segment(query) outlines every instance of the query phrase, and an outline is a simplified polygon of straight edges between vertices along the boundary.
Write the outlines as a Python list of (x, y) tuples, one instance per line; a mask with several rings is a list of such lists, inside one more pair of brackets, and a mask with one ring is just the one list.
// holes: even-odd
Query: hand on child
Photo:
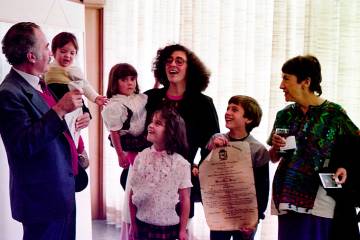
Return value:
[(109, 99), (105, 96), (102, 96), (100, 95), (95, 98), (95, 103), (99, 106), (104, 106), (108, 103)]

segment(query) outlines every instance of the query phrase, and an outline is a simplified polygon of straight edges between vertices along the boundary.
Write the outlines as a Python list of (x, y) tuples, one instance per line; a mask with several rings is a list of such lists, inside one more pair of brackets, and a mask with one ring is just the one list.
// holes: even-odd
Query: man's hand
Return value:
[(88, 126), (90, 122), (90, 117), (89, 113), (85, 112), (87, 113), (84, 113), (78, 117), (76, 121), (75, 126), (76, 131), (79, 131), (81, 129), (88, 127)]
[(83, 93), (79, 90), (73, 90), (64, 94), (64, 96), (57, 102), (58, 103), (51, 108), (57, 113), (60, 118), (63, 118), (65, 114), (71, 112), (80, 107), (82, 107), (83, 104), (82, 99), (82, 95)]

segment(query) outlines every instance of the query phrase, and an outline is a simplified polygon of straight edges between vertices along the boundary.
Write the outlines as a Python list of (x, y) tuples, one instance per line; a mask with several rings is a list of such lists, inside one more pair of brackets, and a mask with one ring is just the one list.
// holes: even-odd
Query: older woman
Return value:
[[(321, 67), (317, 58), (313, 56), (298, 56), (287, 61), (282, 68), (283, 75), (280, 87), (283, 90), (286, 102), (294, 102), (277, 113), (272, 132), (267, 144), (271, 145), (270, 153), (273, 162), (280, 161), (273, 181), (273, 212), (278, 215), (279, 240), (301, 240), (305, 239), (322, 240), (329, 239), (332, 220), (334, 214), (335, 200), (329, 196), (321, 184), (318, 173), (324, 171), (329, 166), (333, 166), (334, 177), (341, 185), (346, 179), (346, 172), (342, 162), (334, 163), (334, 151), (340, 137), (347, 135), (355, 135), (358, 128), (349, 118), (341, 106), (320, 97), (322, 93), (321, 84)], [(289, 128), (288, 136), (293, 136), (296, 148), (280, 155), (279, 149), (287, 144), (285, 138), (275, 133), (276, 128)]]

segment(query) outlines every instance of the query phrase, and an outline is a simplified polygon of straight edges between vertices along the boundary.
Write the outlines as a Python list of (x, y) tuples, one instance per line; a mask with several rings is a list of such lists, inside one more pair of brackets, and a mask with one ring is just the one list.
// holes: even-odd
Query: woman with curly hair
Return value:
[(191, 191), (191, 202), (190, 217), (194, 216), (194, 201), (200, 201), (200, 189), (198, 179), (198, 167), (194, 163), (194, 159), (199, 148), (201, 149), (201, 159), (205, 158), (209, 152), (206, 148), (207, 142), (213, 134), (219, 132), (219, 126), (217, 113), (211, 98), (201, 93), (207, 88), (209, 82), (210, 72), (196, 54), (184, 46), (179, 44), (172, 44), (158, 50), (153, 65), (154, 78), (164, 87), (162, 88), (152, 89), (145, 92), (148, 96), (147, 110), (150, 116), (157, 109), (163, 106), (171, 107), (176, 109), (185, 121), (189, 150), (186, 158), (192, 166), (192, 182), (194, 186)]
[[(205, 158), (209, 152), (206, 148), (207, 142), (212, 135), (219, 132), (219, 126), (217, 113), (215, 107), (211, 98), (201, 93), (207, 88), (209, 81), (210, 73), (202, 61), (196, 55), (196, 54), (184, 46), (179, 44), (171, 44), (159, 49), (153, 63), (153, 71), (156, 82), (163, 86), (162, 88), (156, 87), (145, 92), (148, 97), (146, 108), (148, 115), (146, 127), (151, 121), (150, 117), (157, 110), (163, 107), (168, 107), (176, 110), (185, 121), (186, 127), (187, 138), (189, 149), (185, 157), (191, 166), (193, 188), (191, 190), (190, 219), (194, 214), (194, 201), (201, 201), (199, 180), (198, 179), (198, 166), (194, 163), (194, 159), (199, 148), (201, 149), (201, 159)], [(121, 139), (123, 145), (132, 148), (128, 150), (139, 152), (150, 145), (148, 142), (144, 143), (146, 132), (140, 136), (135, 138), (128, 136)]]

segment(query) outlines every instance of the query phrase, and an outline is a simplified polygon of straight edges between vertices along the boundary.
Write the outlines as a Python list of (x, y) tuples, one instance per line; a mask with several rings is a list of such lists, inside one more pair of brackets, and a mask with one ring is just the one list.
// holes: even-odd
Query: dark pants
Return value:
[(210, 240), (230, 240), (232, 236), (233, 237), (232, 240), (253, 240), (256, 232), (256, 229), (250, 236), (246, 236), (240, 231), (210, 231)]
[(24, 233), (23, 236), (23, 240), (75, 240), (76, 230), (76, 209), (74, 208), (73, 212), (66, 217), (59, 219), (47, 222), (41, 223), (30, 223), (32, 224), (23, 223), (23, 229)]
[[(298, 213), (289, 211), (287, 214), (279, 215), (278, 218), (278, 240), (322, 240), (330, 238), (330, 232), (332, 224), (332, 219), (320, 217), (308, 214)], [(349, 240), (344, 238), (344, 240)]]
[(138, 219), (136, 219), (136, 221), (138, 229), (138, 240), (174, 240), (178, 239), (179, 235), (179, 224), (170, 226), (157, 226), (143, 222)]

